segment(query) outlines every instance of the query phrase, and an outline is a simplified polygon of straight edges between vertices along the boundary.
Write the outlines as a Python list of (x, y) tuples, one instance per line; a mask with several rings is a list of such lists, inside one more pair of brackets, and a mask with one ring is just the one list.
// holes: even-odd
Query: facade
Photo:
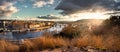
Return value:
[(22, 21), (8, 20), (0, 20), (0, 29), (2, 29), (6, 30), (4, 29), (9, 30), (23, 30), (27, 29), (38, 28), (47, 26), (51, 26), (55, 24), (52, 22), (45, 22), (31, 21)]

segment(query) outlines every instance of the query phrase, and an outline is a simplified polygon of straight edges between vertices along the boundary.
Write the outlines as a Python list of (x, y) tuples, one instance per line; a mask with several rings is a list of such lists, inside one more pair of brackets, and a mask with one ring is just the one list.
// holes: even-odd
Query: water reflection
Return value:
[(0, 38), (2, 39), (6, 39), (10, 40), (15, 39), (19, 40), (19, 39), (32, 38), (36, 37), (41, 36), (43, 32), (41, 31), (35, 32), (37, 31), (28, 31), (24, 32), (19, 32), (21, 33), (17, 32), (4, 32), (0, 33)]
[(63, 24), (58, 24), (48, 29), (40, 31), (32, 31), (18, 32), (4, 32), (0, 33), (0, 39), (14, 40), (18, 40), (22, 39), (31, 38), (39, 37), (45, 32), (51, 32), (58, 31), (54, 33), (58, 33), (67, 25)]

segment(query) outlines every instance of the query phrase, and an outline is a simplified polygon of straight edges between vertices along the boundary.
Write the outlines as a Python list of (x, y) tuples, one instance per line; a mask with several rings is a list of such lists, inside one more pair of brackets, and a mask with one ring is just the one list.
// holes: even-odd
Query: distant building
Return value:
[(54, 24), (53, 22), (49, 22), (45, 21), (46, 22), (42, 21), (43, 22), (39, 21), (22, 21), (16, 20), (18, 21), (14, 20), (0, 20), (0, 29), (9, 30), (23, 30), (31, 28), (30, 29), (34, 28), (32, 29), (37, 28), (35, 29), (42, 27), (55, 25)]

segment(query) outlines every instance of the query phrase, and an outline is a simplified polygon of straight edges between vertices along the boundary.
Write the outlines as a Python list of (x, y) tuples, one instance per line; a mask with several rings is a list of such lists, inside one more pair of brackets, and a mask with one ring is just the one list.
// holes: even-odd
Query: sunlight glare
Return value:
[(110, 17), (110, 15), (105, 15), (105, 11), (104, 13), (100, 12), (84, 12), (80, 13), (76, 13), (71, 15), (73, 17), (77, 18), (78, 20), (83, 19), (106, 19)]

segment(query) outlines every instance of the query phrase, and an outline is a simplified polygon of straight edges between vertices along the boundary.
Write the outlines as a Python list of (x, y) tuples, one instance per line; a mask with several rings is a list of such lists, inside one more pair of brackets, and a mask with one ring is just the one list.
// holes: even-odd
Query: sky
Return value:
[[(35, 17), (40, 15), (44, 16), (45, 15), (53, 14), (56, 15), (60, 15), (59, 12), (61, 11), (53, 9), (58, 5), (59, 1), (57, 0), (56, 0), (52, 3), (50, 4), (46, 4), (42, 6), (38, 6), (40, 5), (39, 3), (37, 7), (37, 5), (34, 6), (34, 2), (33, 1), (29, 1), (25, 0), (27, 1), (15, 3), (17, 4), (15, 6), (20, 10), (18, 12), (12, 15), (13, 17), (17, 16), (22, 17)], [(41, 3), (41, 5), (42, 5), (42, 4)]]
[[(64, 19), (69, 18), (73, 20), (84, 19), (92, 19), (90, 18), (97, 19), (106, 19), (106, 17), (110, 17), (103, 14), (105, 14), (109, 11), (119, 11), (120, 9), (120, 0), (0, 0), (0, 17), (16, 18), (21, 19), (19, 18), (23, 19), (21, 18), (31, 19), (36, 18), (38, 16), (45, 16), (49, 15), (58, 16), (64, 18)], [(60, 20), (59, 18), (58, 20)]]
[[(59, 4), (60, 0), (0, 0), (1, 5), (0, 3), (0, 8), (1, 14), (0, 12), (0, 17), (34, 17), (42, 15), (47, 15), (51, 14), (56, 15), (61, 15), (58, 13), (62, 11), (58, 10), (53, 9)], [(5, 14), (2, 13), (3, 11), (4, 13)], [(10, 11), (12, 12), (9, 12)]]

